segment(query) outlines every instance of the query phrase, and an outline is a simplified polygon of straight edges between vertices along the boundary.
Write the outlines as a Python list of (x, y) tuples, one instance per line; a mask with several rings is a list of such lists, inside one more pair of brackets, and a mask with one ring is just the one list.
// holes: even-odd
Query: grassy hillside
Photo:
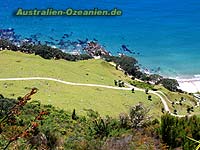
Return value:
[[(116, 90), (101, 88), (94, 87), (74, 86), (67, 85), (51, 81), (0, 81), (0, 92), (7, 97), (14, 98), (22, 96), (28, 92), (32, 87), (36, 87), (39, 89), (39, 93), (35, 97), (35, 99), (40, 100), (44, 104), (51, 104), (58, 107), (71, 111), (75, 108), (78, 113), (84, 113), (84, 109), (93, 109), (99, 111), (103, 115), (107, 115), (118, 116), (119, 113), (128, 111), (129, 106), (142, 102), (148, 107), (153, 108), (151, 112), (154, 116), (158, 116), (161, 109), (162, 105), (158, 97), (152, 95), (152, 101), (147, 100), (147, 95), (143, 92), (135, 92), (134, 94), (129, 91)], [(101, 60), (91, 60), (75, 62), (71, 62), (62, 60), (46, 60), (37, 56), (33, 55), (29, 55), (18, 52), (6, 51), (0, 51), (0, 59), (1, 63), (0, 68), (1, 72), (0, 74), (0, 78), (17, 77), (50, 77), (78, 83), (92, 83), (108, 85), (114, 85), (113, 79), (118, 79), (127, 80), (123, 73), (117, 70), (113, 66), (108, 63)]]
[[(129, 107), (142, 101), (147, 107), (152, 108), (151, 114), (155, 116), (160, 116), (159, 113), (161, 109), (162, 105), (158, 97), (152, 95), (152, 101), (147, 100), (147, 95), (143, 92), (139, 92), (131, 93), (131, 91), (116, 90), (94, 87), (75, 86), (67, 85), (51, 81), (6, 81), (4, 82), (0, 82), (0, 90), (5, 97), (15, 98), (19, 96), (22, 96), (31, 90), (29, 89), (36, 86), (40, 91), (34, 96), (33, 100), (40, 100), (44, 104), (51, 104), (53, 105), (71, 112), (75, 108), (79, 114), (83, 114), (85, 109), (93, 109), (97, 111), (103, 115), (109, 115), (117, 117), (121, 112), (129, 112)], [(6, 89), (5, 87), (6, 84)]]
[(0, 78), (17, 77), (36, 77), (34, 76), (43, 77), (50, 77), (67, 81), (83, 83), (92, 83), (108, 85), (114, 85), (113, 80), (116, 79), (120, 79), (124, 80), (125, 78), (124, 74), (121, 72), (117, 70), (113, 66), (106, 62), (102, 60), (91, 60), (74, 62), (63, 60), (47, 60), (35, 55), (29, 55), (18, 52), (6, 51), (0, 51)]

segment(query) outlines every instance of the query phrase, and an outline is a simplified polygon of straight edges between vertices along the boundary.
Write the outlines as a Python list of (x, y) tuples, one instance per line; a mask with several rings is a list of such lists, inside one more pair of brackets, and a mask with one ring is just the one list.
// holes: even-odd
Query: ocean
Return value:
[[(14, 0), (1, 0), (0, 13), (0, 29), (14, 28), (15, 32), (25, 37), (29, 37), (34, 34), (38, 35), (41, 41), (49, 40), (49, 36), (59, 40), (65, 33), (73, 33), (69, 40), (86, 39), (92, 40), (95, 39), (109, 51), (114, 55), (122, 53), (135, 57), (143, 69), (148, 69), (148, 71), (153, 72), (156, 70), (162, 75), (170, 77), (177, 77), (188, 78), (199, 77), (200, 73), (200, 19), (200, 1), (196, 0), (138, 0), (76, 0), (75, 1), (69, 0), (44, 0), (46, 1), (36, 0), (32, 1), (28, 0), (22, 0), (18, 1)], [(117, 8), (123, 11), (122, 16), (115, 16), (111, 17), (101, 16), (80, 17), (76, 16), (61, 16), (37, 17), (39, 16), (20, 17), (14, 15), (18, 8), (29, 9), (44, 9), (48, 8), (61, 9), (65, 9), (70, 7), (76, 9), (91, 9), (95, 8), (104, 9), (110, 9)], [(125, 52), (121, 49), (123, 44), (134, 53)]]

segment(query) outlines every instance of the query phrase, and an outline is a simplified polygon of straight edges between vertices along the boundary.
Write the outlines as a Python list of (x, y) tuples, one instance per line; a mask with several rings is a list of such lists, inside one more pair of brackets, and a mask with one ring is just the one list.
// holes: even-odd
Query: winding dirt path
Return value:
[[(69, 85), (78, 86), (83, 86), (94, 87), (98, 87), (110, 89), (121, 90), (132, 90), (132, 88), (137, 91), (141, 91), (145, 92), (145, 90), (143, 89), (138, 88), (126, 83), (124, 84), (129, 88), (123, 87), (119, 87), (103, 85), (95, 84), (89, 84), (79, 83), (69, 82), (58, 79), (43, 77), (28, 77), (24, 78), (0, 78), (0, 81), (15, 81), (32, 80), (46, 80), (53, 81)], [(172, 113), (171, 112), (168, 106), (166, 100), (162, 97), (165, 95), (160, 91), (151, 91), (150, 89), (149, 93), (153, 94), (159, 97), (164, 106), (165, 111), (169, 113), (174, 116), (179, 117), (185, 117), (185, 115), (176, 115)], [(169, 101), (168, 98), (167, 101)], [(161, 96), (162, 94), (163, 96)]]

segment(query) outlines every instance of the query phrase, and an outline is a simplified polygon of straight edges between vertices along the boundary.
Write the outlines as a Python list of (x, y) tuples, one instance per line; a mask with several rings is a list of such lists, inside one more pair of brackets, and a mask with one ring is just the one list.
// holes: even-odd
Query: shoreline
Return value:
[(177, 77), (175, 79), (178, 81), (179, 85), (179, 87), (180, 89), (189, 93), (193, 93), (200, 92), (200, 77), (187, 78), (183, 78)]
[[(95, 57), (96, 52), (100, 49), (101, 50), (100, 52), (107, 55), (110, 55), (102, 46), (98, 44), (98, 42), (91, 41), (88, 39), (83, 40), (79, 39), (78, 39), (74, 41), (69, 41), (68, 37), (72, 36), (72, 32), (70, 33), (65, 33), (62, 35), (64, 36), (59, 39), (55, 39), (54, 37), (49, 37), (51, 38), (47, 41), (44, 41), (48, 46), (55, 48), (57, 47), (58, 49), (63, 50), (62, 47), (64, 46), (65, 48), (65, 42), (67, 39), (67, 44), (71, 43), (69, 44), (74, 47), (73, 48), (77, 49), (76, 53), (79, 52), (79, 51), (81, 47), (83, 51), (85, 51), (91, 56), (95, 59), (96, 58), (97, 59), (100, 57)], [(184, 91), (189, 93), (193, 93), (200, 92), (200, 74), (195, 74), (193, 75), (182, 75), (175, 77), (171, 76), (166, 76), (168, 78), (176, 79), (177, 80), (179, 84), (179, 88)], [(6, 29), (1, 29), (0, 32), (0, 39), (4, 39), (4, 37), (7, 37), (8, 39), (12, 39), (11, 42), (13, 44), (17, 47), (24, 42), (24, 43), (29, 44), (37, 45), (37, 42), (39, 46), (43, 41), (42, 41), (38, 40), (39, 36), (38, 34), (33, 35), (32, 34), (30, 38), (21, 39), (20, 36), (17, 36), (14, 31), (14, 28), (10, 28)], [(148, 74), (151, 74), (151, 70), (147, 69), (142, 70)], [(156, 74), (158, 74), (162, 75), (164, 78), (165, 76), (158, 72), (160, 71), (160, 66), (156, 73), (155, 71)], [(68, 52), (63, 52), (66, 53)]]

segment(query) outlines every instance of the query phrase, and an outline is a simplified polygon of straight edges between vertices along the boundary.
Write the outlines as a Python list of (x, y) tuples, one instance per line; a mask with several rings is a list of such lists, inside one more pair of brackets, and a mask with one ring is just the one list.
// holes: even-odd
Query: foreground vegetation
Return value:
[[(154, 128), (148, 128), (148, 125), (157, 126), (159, 121), (151, 121), (147, 114), (148, 110), (140, 102), (138, 105), (130, 107), (129, 115), (125, 113), (120, 113), (119, 118), (113, 118), (109, 116), (102, 116), (97, 112), (91, 109), (85, 110), (87, 114), (83, 116), (77, 115), (75, 108), (72, 112), (67, 112), (61, 109), (57, 109), (51, 105), (41, 105), (39, 101), (32, 101), (28, 103), (24, 103), (23, 107), (20, 103), (26, 100), (30, 101), (30, 98), (24, 97), (23, 98), (19, 97), (18, 100), (5, 98), (2, 94), (0, 100), (1, 111), (0, 115), (1, 123), (0, 145), (1, 149), (5, 148), (16, 149), (26, 149), (24, 148), (32, 149), (36, 148), (43, 149), (113, 149), (136, 148), (142, 148), (153, 149), (162, 147), (162, 143), (160, 143), (158, 138), (156, 138), (157, 132)], [(12, 108), (19, 108), (16, 113)], [(44, 114), (45, 111), (45, 115), (42, 115), (38, 118), (37, 114)], [(145, 139), (142, 140), (143, 136), (142, 131), (145, 135)], [(6, 114), (11, 114), (12, 114), (5, 118)], [(146, 135), (145, 130), (149, 131)], [(142, 138), (139, 141), (138, 136)], [(154, 140), (158, 141), (157, 144)]]
[[(0, 98), (0, 130), (1, 128), (0, 137), (0, 149), (14, 149), (18, 150), (23, 149), (89, 149), (121, 150), (124, 149), (149, 150), (160, 149), (165, 150), (174, 148), (179, 149), (190, 150), (195, 148), (198, 145), (190, 139), (200, 139), (200, 119), (195, 116), (188, 118), (177, 118), (167, 114), (163, 115), (160, 121), (149, 116), (149, 110), (141, 103), (129, 107), (129, 113), (120, 113), (116, 119), (109, 116), (101, 116), (98, 112), (91, 109), (85, 110), (87, 115), (78, 115), (75, 109), (71, 112), (56, 108), (51, 105), (42, 105), (39, 101), (31, 100), (30, 93), (23, 97), (18, 97), (18, 99), (13, 99), (5, 98), (1, 93)], [(31, 101), (28, 104), (27, 101)]]

